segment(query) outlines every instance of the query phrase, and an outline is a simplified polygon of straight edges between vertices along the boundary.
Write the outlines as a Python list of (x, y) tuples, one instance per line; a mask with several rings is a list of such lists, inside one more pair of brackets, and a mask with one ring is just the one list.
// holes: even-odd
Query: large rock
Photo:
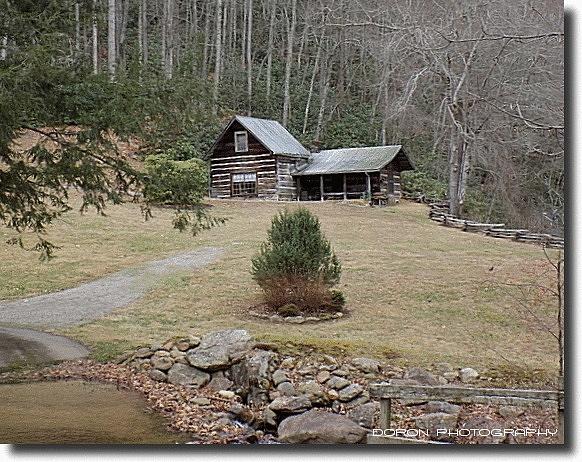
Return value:
[(286, 372), (280, 369), (279, 369), (275, 371), (274, 371), (272, 375), (272, 379), (275, 386), (279, 385), (279, 384), (284, 382), (289, 381)]
[(294, 396), (298, 394), (296, 389), (295, 388), (292, 383), (288, 382), (283, 382), (277, 386), (277, 390), (284, 396)]
[(461, 406), (446, 402), (442, 401), (429, 401), (425, 406), (425, 411), (429, 413), (433, 413), (442, 412), (450, 414), (456, 414), (458, 415), (461, 409)]
[(442, 412), (436, 412), (422, 415), (414, 419), (417, 428), (428, 431), (432, 439), (445, 440), (450, 440), (451, 438), (445, 433), (438, 434), (437, 430), (452, 430), (457, 426), (458, 418), (458, 414), (450, 414)]
[(175, 363), (168, 372), (167, 377), (168, 382), (177, 385), (191, 386), (197, 388), (204, 386), (209, 382), (210, 378), (209, 374), (196, 368), (186, 365), (178, 363)]
[(350, 381), (348, 380), (338, 376), (333, 375), (327, 380), (326, 385), (336, 390), (340, 390), (343, 388), (347, 387), (350, 383)]
[(139, 348), (135, 353), (135, 357), (140, 358), (147, 358), (153, 355), (155, 353), (150, 348), (142, 347), (144, 348)]
[(347, 416), (352, 420), (359, 425), (366, 428), (374, 428), (375, 416), (376, 412), (379, 408), (379, 403), (375, 402), (369, 402), (364, 404), (359, 405), (348, 411)]
[(302, 412), (312, 407), (311, 401), (307, 397), (303, 395), (297, 396), (285, 396), (275, 399), (268, 407), (273, 411), (277, 413), (291, 414), (296, 413)]
[(327, 404), (329, 400), (328, 399), (324, 387), (315, 381), (309, 381), (299, 385), (298, 389), (300, 393), (308, 397), (312, 404), (317, 405), (323, 405)]
[(160, 356), (156, 354), (151, 357), (151, 363), (152, 367), (161, 371), (166, 371), (170, 369), (174, 363), (174, 360), (169, 356)]
[(478, 429), (482, 430), (471, 441), (478, 444), (498, 444), (502, 443), (507, 439), (503, 432), (506, 427), (503, 421), (499, 421), (489, 416), (484, 415), (472, 417), (466, 420), (460, 428), (467, 429)]
[(268, 393), (271, 388), (271, 380), (270, 369), (277, 355), (274, 352), (265, 350), (255, 350), (242, 361), (232, 366), (231, 371), (231, 378), (234, 383), (234, 387), (237, 391), (246, 401), (250, 405), (260, 405), (268, 403)]
[(189, 363), (196, 368), (208, 371), (214, 371), (228, 368), (233, 364), (241, 361), (252, 346), (252, 339), (246, 330), (228, 330), (211, 333), (206, 335), (202, 338), (199, 346), (189, 351), (187, 358)]
[(225, 377), (223, 371), (219, 371), (212, 374), (212, 378), (207, 386), (207, 388), (213, 391), (225, 390), (229, 390), (232, 386), (233, 382), (226, 377)]
[(352, 384), (344, 388), (339, 391), (339, 400), (345, 402), (350, 401), (362, 394), (363, 390), (362, 386), (358, 384)]
[(425, 385), (429, 385), (434, 386), (439, 385), (439, 382), (435, 375), (424, 369), (418, 367), (415, 367), (408, 369), (404, 376), (404, 379), (414, 380), (420, 384)]
[(352, 365), (362, 372), (367, 373), (378, 373), (380, 369), (380, 362), (371, 358), (359, 357), (360, 358), (355, 358), (351, 360)]
[(282, 421), (278, 428), (278, 436), (280, 441), (293, 444), (352, 444), (361, 442), (366, 438), (367, 431), (348, 418), (342, 415), (327, 412), (320, 410), (312, 410), (296, 416), (289, 417)]
[(479, 373), (474, 369), (467, 367), (468, 368), (464, 368), (459, 371), (459, 376), (460, 380), (464, 383), (469, 383), (474, 381), (479, 377)]
[(161, 382), (163, 382), (167, 381), (167, 374), (157, 369), (151, 369), (148, 373), (149, 377), (156, 381)]

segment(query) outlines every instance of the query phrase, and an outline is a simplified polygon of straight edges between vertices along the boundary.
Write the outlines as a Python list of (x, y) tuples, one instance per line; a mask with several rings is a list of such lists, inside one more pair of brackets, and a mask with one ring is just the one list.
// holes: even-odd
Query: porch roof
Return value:
[(380, 170), (393, 161), (398, 161), (400, 170), (410, 170), (414, 168), (412, 164), (401, 145), (391, 145), (389, 146), (363, 147), (342, 149), (324, 150), (316, 153), (312, 153), (307, 163), (297, 168), (291, 175), (300, 176), (332, 174), (366, 172), (375, 172)]

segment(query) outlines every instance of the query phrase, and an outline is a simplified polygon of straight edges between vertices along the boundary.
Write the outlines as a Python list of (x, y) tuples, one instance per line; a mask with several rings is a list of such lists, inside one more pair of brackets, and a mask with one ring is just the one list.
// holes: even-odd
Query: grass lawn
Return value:
[[(389, 208), (371, 208), (332, 202), (306, 204), (319, 217), (326, 235), (331, 240), (344, 268), (340, 288), (346, 296), (351, 314), (337, 321), (303, 325), (276, 324), (248, 316), (249, 308), (261, 302), (261, 294), (249, 275), (250, 259), (264, 238), (272, 216), (279, 210), (296, 204), (257, 202), (211, 201), (213, 213), (229, 218), (226, 224), (195, 237), (171, 229), (171, 211), (156, 210), (154, 219), (144, 223), (136, 204), (108, 207), (108, 217), (70, 213), (53, 227), (48, 236), (63, 247), (49, 263), (39, 263), (37, 255), (3, 243), (11, 232), (0, 230), (0, 300), (62, 289), (144, 261), (203, 246), (221, 246), (227, 251), (221, 260), (199, 271), (169, 277), (139, 302), (86, 325), (60, 330), (65, 334), (79, 339), (94, 348), (96, 357), (104, 358), (122, 350), (188, 332), (200, 334), (222, 328), (243, 327), (261, 339), (279, 343), (283, 349), (305, 347), (338, 354), (365, 354), (403, 365), (429, 365), (443, 360), (457, 366), (496, 369), (514, 373), (517, 381), (540, 382), (557, 371), (557, 348), (554, 339), (521, 311), (522, 296), (506, 283), (538, 283), (547, 266), (541, 247), (490, 238), (443, 227), (428, 220), (426, 206), (407, 202)], [(543, 319), (552, 321), (553, 302), (545, 292), (536, 290), (527, 306)], [(552, 281), (547, 274), (541, 281), (549, 285)]]

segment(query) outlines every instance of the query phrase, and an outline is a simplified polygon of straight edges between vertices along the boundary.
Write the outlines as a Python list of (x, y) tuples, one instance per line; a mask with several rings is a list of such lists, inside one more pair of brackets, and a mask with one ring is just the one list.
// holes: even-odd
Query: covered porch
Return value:
[(376, 193), (381, 193), (380, 184), (380, 174), (376, 172), (369, 173), (365, 172), (356, 172), (352, 173), (296, 176), (296, 184), (299, 200), (306, 201), (341, 200), (356, 199), (369, 199)]
[(401, 145), (392, 146), (382, 146), (327, 150), (313, 153), (307, 162), (297, 167), (291, 174), (295, 180), (298, 199), (314, 201), (360, 199), (368, 199), (373, 203), (386, 204), (398, 201), (400, 197), (400, 171), (414, 169)]

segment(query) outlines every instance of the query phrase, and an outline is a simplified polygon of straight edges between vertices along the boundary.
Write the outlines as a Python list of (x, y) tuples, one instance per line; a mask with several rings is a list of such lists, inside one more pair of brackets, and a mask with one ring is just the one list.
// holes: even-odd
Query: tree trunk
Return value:
[(247, 30), (246, 26), (248, 13), (247, 2), (248, 1), (244, 0), (243, 7), (243, 25), (242, 29), (241, 52), (241, 64), (244, 69), (246, 65), (246, 41)]
[(320, 38), (320, 41), (318, 45), (314, 66), (309, 89), (308, 96), (304, 113), (304, 120), (302, 132), (304, 134), (306, 133), (309, 115), (310, 106), (314, 89), (315, 81), (319, 66), (320, 59), (323, 46), (323, 42), (325, 33), (325, 28)]
[(253, 0), (248, 0), (247, 15), (248, 19), (247, 26), (247, 40), (246, 51), (247, 73), (247, 115), (251, 116), (252, 108), (252, 29), (253, 7)]
[(78, 1), (76, 1), (74, 6), (75, 22), (75, 50), (78, 55), (80, 51), (80, 35), (81, 37), (80, 28), (80, 5)]
[(202, 76), (206, 79), (208, 72), (208, 68), (209, 60), (208, 58), (210, 42), (210, 23), (211, 3), (207, 0), (205, 11), (204, 41), (203, 50)]
[(297, 0), (292, 0), (291, 24), (289, 28), (287, 44), (287, 51), (285, 72), (284, 91), (283, 113), (282, 120), (283, 127), (287, 125), (289, 119), (290, 105), (290, 83), (292, 64), (293, 45), (296, 23), (296, 14)]
[(221, 75), (224, 74), (225, 60), (226, 62), (227, 46), (226, 44), (227, 40), (227, 34), (228, 12), (228, 4), (229, 0), (225, 0), (223, 6), (222, 29), (222, 53), (220, 65), (220, 71)]
[(98, 74), (98, 37), (97, 14), (96, 10), (97, 8), (97, 0), (93, 0), (92, 5), (92, 10), (93, 8), (92, 15), (92, 58), (93, 74)]
[(125, 44), (129, 7), (129, 0), (117, 0), (117, 15), (116, 44), (116, 58), (119, 67), (119, 63), (123, 63), (125, 58)]
[(143, 2), (140, 0), (138, 7), (138, 21), (137, 25), (138, 29), (137, 31), (138, 35), (138, 50), (139, 56), (140, 72), (143, 67)]
[(116, 0), (108, 0), (108, 60), (108, 72), (111, 80), (113, 81), (115, 78), (117, 61), (116, 60)]
[(3, 35), (0, 47), (0, 60), (6, 60), (7, 55), (7, 51), (8, 37)]
[(148, 25), (147, 4), (147, 0), (141, 0), (142, 22), (142, 35), (141, 39), (142, 49), (142, 59), (143, 67), (146, 68), (148, 64), (149, 57), (148, 36)]
[(173, 23), (174, 13), (174, 0), (166, 0), (167, 5), (166, 24), (165, 30), (166, 32), (166, 54), (164, 70), (164, 74), (166, 79), (171, 79), (173, 75), (174, 47), (174, 27)]
[(268, 36), (267, 59), (266, 89), (267, 102), (270, 100), (271, 86), (272, 60), (273, 51), (274, 31), (275, 17), (276, 9), (276, 5), (275, 0), (270, 0), (269, 4), (270, 8), (269, 31)]
[(323, 75), (324, 81), (323, 85), (321, 89), (320, 100), (320, 107), (318, 115), (317, 122), (314, 139), (316, 143), (319, 143), (322, 129), (326, 106), (330, 83), (330, 73), (329, 65)]
[(468, 153), (468, 147), (466, 139), (464, 135), (456, 125), (452, 123), (449, 150), (449, 199), (450, 203), (449, 210), (450, 215), (461, 216), (466, 191), (467, 179), (470, 165)]
[(216, 116), (218, 112), (218, 101), (220, 78), (220, 63), (222, 51), (221, 52), (222, 40), (221, 28), (222, 20), (222, 0), (216, 0), (216, 29), (215, 52), (214, 86), (213, 89), (213, 99), (212, 114)]
[(160, 36), (161, 43), (160, 60), (161, 68), (164, 73), (166, 68), (167, 48), (167, 19), (168, 13), (167, 8), (168, 4), (168, 0), (162, 0), (162, 9), (161, 32), (161, 38)]

